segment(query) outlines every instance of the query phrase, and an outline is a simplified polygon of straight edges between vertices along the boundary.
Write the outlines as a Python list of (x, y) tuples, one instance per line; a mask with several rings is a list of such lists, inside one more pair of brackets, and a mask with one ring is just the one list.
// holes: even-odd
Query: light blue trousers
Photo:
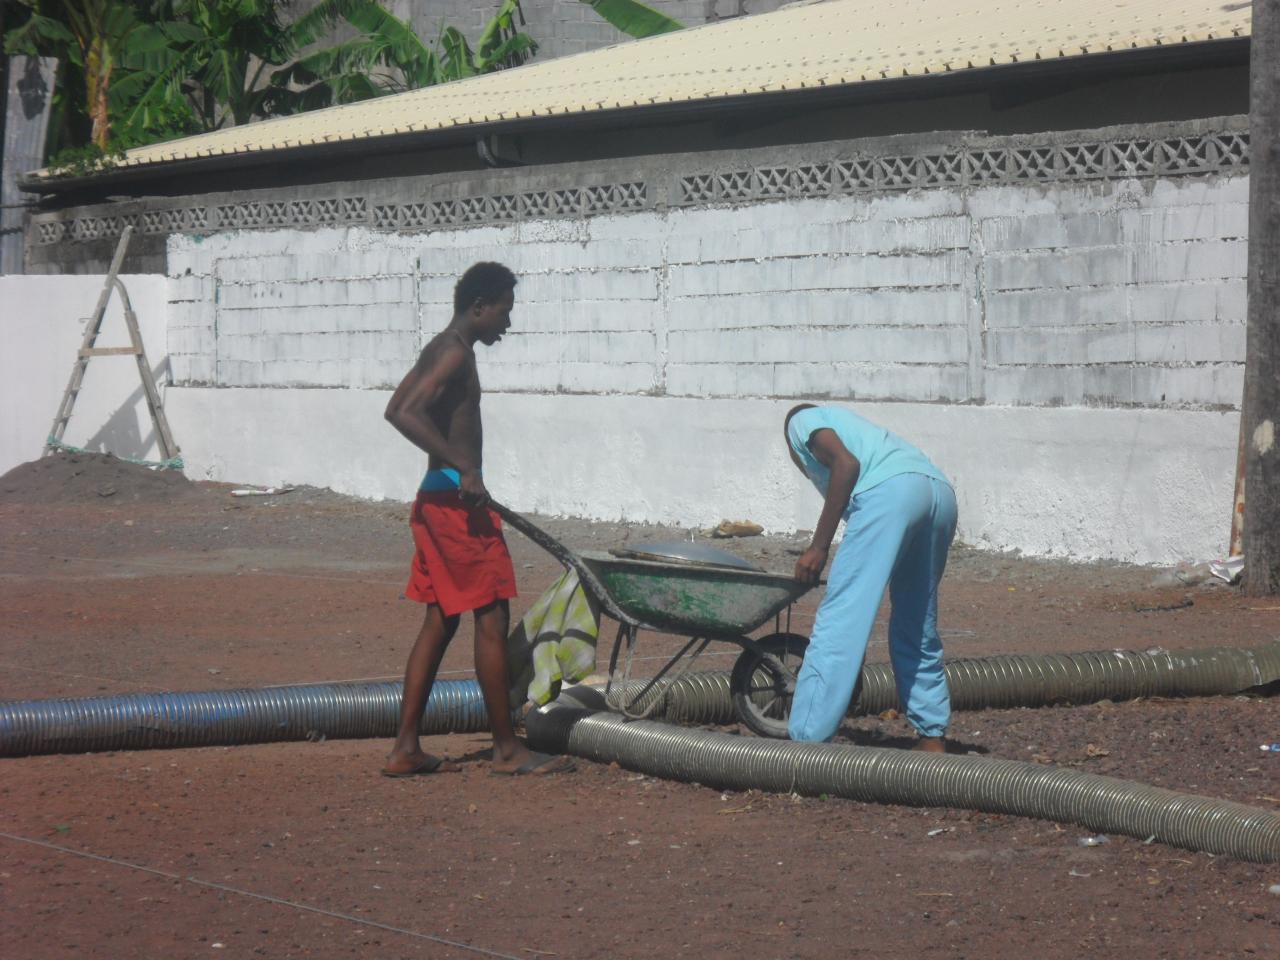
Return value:
[(789, 721), (790, 739), (802, 741), (826, 741), (834, 735), (847, 711), (863, 662), (869, 638), (887, 584), (891, 600), (889, 648), (900, 703), (904, 704), (906, 717), (922, 736), (943, 736), (949, 722), (950, 704), (937, 625), (937, 594), (957, 522), (956, 500), (951, 486), (922, 474), (903, 474), (889, 479), (852, 498), (844, 535), (829, 572), (827, 589), (817, 611), (810, 641), (798, 678)]

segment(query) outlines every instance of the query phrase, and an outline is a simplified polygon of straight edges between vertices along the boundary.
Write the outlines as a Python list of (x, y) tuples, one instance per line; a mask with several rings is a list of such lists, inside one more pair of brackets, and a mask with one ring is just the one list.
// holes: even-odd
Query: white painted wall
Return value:
[(699, 397), (828, 397), (840, 399), (1062, 406), (1237, 407), (1242, 392), (1247, 224), (1247, 176), (943, 189), (516, 224), (401, 235), (354, 229), (231, 233), (171, 242), (168, 267), (175, 280), (170, 342), (177, 384), (384, 388), (397, 382), (420, 344), (449, 320), (453, 282), (466, 267), (481, 258), (505, 261), (520, 277), (514, 328), (500, 347), (481, 356), (483, 379), (490, 390), (538, 393), (612, 393)]
[[(960, 538), (969, 543), (1039, 555), (1162, 563), (1217, 555), (1226, 548), (1239, 416), (1222, 412), (874, 403), (857, 409), (924, 447), (956, 483), (960, 507)], [(790, 400), (495, 394), (485, 396), (486, 478), (494, 495), (515, 509), (554, 515), (705, 525), (727, 518), (754, 520), (777, 532), (814, 527), (821, 500), (787, 459), (779, 427)], [(387, 390), (191, 389), (171, 389), (168, 409), (179, 435), (200, 438), (183, 449), (190, 476), (268, 484), (306, 482), (362, 496), (408, 499), (415, 489), (426, 459), (382, 420)]]
[[(710, 525), (724, 518), (756, 520), (775, 532), (813, 527), (819, 500), (786, 459), (778, 424), (797, 397), (847, 402), (923, 447), (956, 481), (965, 541), (1035, 554), (1162, 563), (1221, 554), (1228, 535), (1242, 377), (1247, 178), (1235, 177), (944, 190), (540, 222), (410, 235), (354, 229), (243, 232), (170, 241), (167, 342), (176, 385), (166, 393), (170, 418), (192, 476), (239, 482), (306, 482), (361, 496), (408, 499), (426, 460), (381, 419), (387, 397), (426, 339), (447, 322), (455, 276), (476, 259), (502, 259), (520, 274), (514, 330), (494, 350), (482, 351), (488, 478), (495, 493), (516, 509), (583, 517)], [(3, 287), (5, 341), (38, 343), (49, 359), (42, 369), (5, 350), (6, 431), (4, 453), (16, 460), (37, 456), (78, 342), (78, 318), (91, 310), (98, 278), (22, 277)], [(127, 361), (105, 360), (120, 373), (134, 390)], [(145, 426), (134, 400), (124, 426)], [(88, 437), (83, 418), (68, 435), (73, 443)], [(125, 400), (82, 407), (115, 412)], [(137, 278), (154, 295), (163, 279)]]
[[(12, 275), (0, 277), (0, 386), (0, 473), (40, 456), (104, 281), (102, 276), (56, 276)], [(132, 356), (93, 357), (63, 441), (73, 445), (130, 458), (158, 459), (159, 452), (143, 395), (138, 368)], [(161, 385), (167, 377), (166, 340), (167, 280), (159, 275), (130, 275), (122, 277), (136, 314), (151, 368)], [(113, 294), (97, 345), (103, 347), (130, 345), (119, 296)]]

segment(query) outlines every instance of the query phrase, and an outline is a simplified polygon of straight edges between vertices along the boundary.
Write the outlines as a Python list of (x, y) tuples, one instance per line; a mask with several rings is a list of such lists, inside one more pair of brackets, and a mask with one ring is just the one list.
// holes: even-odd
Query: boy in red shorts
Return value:
[(425, 619), (407, 663), (398, 735), (382, 774), (397, 778), (459, 769), (457, 765), (422, 752), (417, 730), (444, 652), (456, 632), (462, 612), (475, 612), (475, 667), (488, 712), (494, 739), (492, 772), (506, 774), (545, 774), (572, 771), (572, 760), (532, 752), (513, 734), (505, 644), (509, 621), (508, 599), (516, 595), (514, 572), (497, 514), (487, 508), (489, 497), (481, 476), (482, 445), (481, 392), (474, 350), (476, 341), (492, 347), (509, 327), (516, 277), (502, 264), (481, 262), (466, 270), (455, 287), (453, 318), (447, 328), (431, 340), (390, 399), (385, 416), (405, 437), (429, 454), (428, 468), (412, 510), (411, 524), (416, 550), (406, 597), (427, 604)]

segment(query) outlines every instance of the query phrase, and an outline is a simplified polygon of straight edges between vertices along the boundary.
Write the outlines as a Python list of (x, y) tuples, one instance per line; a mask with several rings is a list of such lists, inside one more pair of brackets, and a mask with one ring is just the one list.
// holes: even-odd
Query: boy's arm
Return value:
[(465, 348), (458, 344), (447, 345), (432, 357), (423, 357), (403, 379), (390, 398), (384, 416), (403, 435), (422, 450), (457, 469), (461, 475), (474, 474), (478, 480), (478, 467), (471, 452), (451, 445), (427, 413), (440, 399), (452, 379), (459, 373), (468, 358)]
[(830, 472), (830, 479), (821, 513), (810, 545), (797, 561), (795, 569), (795, 579), (811, 584), (818, 580), (827, 562), (831, 543), (839, 523), (846, 509), (860, 473), (860, 462), (844, 445), (834, 431), (828, 428), (822, 428), (811, 434), (807, 445), (814, 455)]

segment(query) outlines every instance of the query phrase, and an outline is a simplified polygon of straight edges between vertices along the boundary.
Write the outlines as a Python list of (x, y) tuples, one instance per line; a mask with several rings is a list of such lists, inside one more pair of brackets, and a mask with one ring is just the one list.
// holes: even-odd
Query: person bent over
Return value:
[(458, 770), (458, 766), (422, 752), (418, 728), (443, 655), (456, 632), (462, 612), (473, 611), (475, 623), (475, 666), (493, 732), (493, 772), (509, 774), (554, 773), (574, 769), (571, 760), (532, 752), (514, 735), (508, 691), (506, 640), (509, 618), (508, 600), (516, 595), (515, 576), (498, 515), (488, 507), (489, 495), (482, 479), (481, 391), (474, 348), (477, 342), (493, 347), (509, 327), (517, 279), (505, 265), (479, 262), (467, 270), (456, 284), (453, 317), (448, 326), (424, 347), (417, 362), (392, 395), (384, 415), (407, 439), (429, 454), (428, 467), (412, 509), (411, 522), (415, 551), (407, 598), (426, 604), (425, 618), (407, 664), (398, 735), (382, 773), (394, 777)]
[(838, 523), (845, 520), (845, 532), (829, 572), (826, 592), (819, 605), (791, 707), (788, 735), (796, 741), (830, 741), (847, 711), (863, 665), (868, 639), (887, 585), (890, 597), (889, 649), (899, 698), (907, 719), (919, 734), (918, 749), (943, 753), (951, 708), (937, 623), (937, 596), (957, 522), (956, 498), (949, 480), (920, 450), (885, 429), (842, 407), (801, 404), (788, 411), (783, 427), (791, 459), (823, 495), (824, 503), (811, 543), (796, 563), (795, 577), (814, 584), (823, 572)]

